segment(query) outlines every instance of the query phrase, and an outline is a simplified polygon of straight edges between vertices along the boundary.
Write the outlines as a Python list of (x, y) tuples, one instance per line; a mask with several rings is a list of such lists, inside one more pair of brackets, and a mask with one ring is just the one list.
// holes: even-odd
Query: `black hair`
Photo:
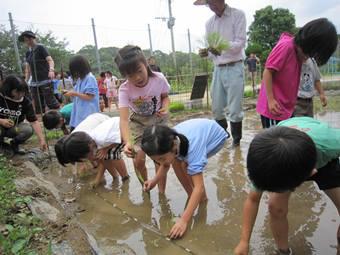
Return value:
[(154, 74), (151, 69), (147, 63), (147, 61), (140, 47), (131, 45), (128, 45), (119, 50), (114, 60), (122, 76), (125, 77), (136, 72), (140, 63), (144, 64), (147, 68), (148, 76), (153, 76)]
[(300, 47), (305, 55), (309, 57), (314, 58), (319, 65), (325, 64), (337, 48), (338, 40), (336, 29), (334, 25), (326, 18), (321, 18), (310, 21), (301, 28), (299, 30), (295, 36), (294, 40), (296, 45)]
[(55, 150), (57, 158), (60, 164), (64, 166), (69, 163), (81, 162), (87, 155), (90, 151), (90, 145), (93, 141), (91, 137), (84, 132), (75, 132), (63, 137), (59, 139), (55, 145)]
[(174, 142), (178, 136), (180, 142), (180, 148), (179, 155), (183, 157), (187, 156), (189, 146), (189, 142), (187, 138), (183, 135), (176, 132), (175, 130), (163, 125), (155, 125), (146, 128), (143, 133), (141, 144), (142, 150), (149, 156), (162, 155), (166, 153), (171, 152), (174, 145)]
[(70, 59), (69, 66), (70, 72), (73, 79), (77, 79), (78, 78), (82, 79), (85, 78), (86, 75), (91, 72), (91, 68), (89, 63), (87, 59), (85, 57), (80, 55), (76, 55)]
[(58, 111), (54, 110), (50, 110), (43, 115), (42, 119), (44, 127), (49, 130), (56, 128), (60, 122), (60, 119), (63, 118), (61, 113)]
[(100, 75), (101, 78), (105, 78), (105, 72), (101, 72)]
[(250, 145), (247, 157), (247, 162), (248, 176), (256, 188), (265, 191), (278, 192), (287, 191), (296, 188), (309, 177), (316, 165), (317, 155), (315, 144), (311, 138), (305, 133), (293, 128), (280, 126), (270, 128), (255, 136)]
[(106, 73), (112, 76), (113, 75), (111, 71), (106, 71)]
[(13, 75), (9, 75), (4, 79), (0, 88), (0, 93), (1, 91), (2, 95), (9, 97), (12, 97), (11, 93), (13, 90), (17, 90), (19, 92), (26, 92), (28, 88), (28, 86), (24, 79), (23, 79), (20, 77)]

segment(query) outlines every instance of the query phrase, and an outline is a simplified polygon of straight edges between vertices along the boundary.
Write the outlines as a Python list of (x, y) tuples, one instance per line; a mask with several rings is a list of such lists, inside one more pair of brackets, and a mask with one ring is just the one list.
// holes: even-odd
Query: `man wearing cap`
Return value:
[[(244, 49), (246, 41), (246, 19), (243, 11), (233, 8), (226, 4), (224, 0), (195, 0), (194, 5), (207, 5), (214, 14), (206, 23), (206, 36), (214, 32), (217, 33), (229, 43), (229, 47), (226, 51), (222, 51), (220, 55), (206, 49), (201, 49), (199, 53), (201, 57), (210, 57), (214, 63), (214, 68), (211, 91), (212, 103), (212, 111), (215, 119), (225, 130), (228, 127), (227, 118), (230, 122), (230, 127), (234, 146), (238, 146), (242, 137), (242, 126), (243, 114), (242, 105), (244, 89), (244, 71), (243, 67)], [(226, 116), (226, 107), (228, 113)]]
[(24, 42), (29, 49), (26, 53), (25, 77), (26, 82), (31, 77), (32, 81), (30, 85), (36, 113), (44, 113), (46, 104), (50, 109), (59, 109), (60, 106), (54, 95), (52, 85), (52, 79), (54, 79), (54, 62), (47, 50), (44, 46), (36, 42), (36, 36), (33, 32), (29, 31), (24, 31), (19, 37), (19, 42)]

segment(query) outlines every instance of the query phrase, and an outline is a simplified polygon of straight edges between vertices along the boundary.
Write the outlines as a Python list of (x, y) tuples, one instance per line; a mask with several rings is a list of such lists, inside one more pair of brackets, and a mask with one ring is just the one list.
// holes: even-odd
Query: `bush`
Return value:
[(183, 111), (185, 108), (184, 104), (180, 102), (172, 102), (171, 104), (170, 102), (169, 111), (172, 112), (176, 112)]

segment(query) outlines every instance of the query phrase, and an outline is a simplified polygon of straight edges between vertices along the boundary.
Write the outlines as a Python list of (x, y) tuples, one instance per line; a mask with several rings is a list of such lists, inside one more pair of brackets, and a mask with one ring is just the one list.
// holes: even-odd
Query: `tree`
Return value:
[(272, 6), (268, 6), (264, 8), (256, 11), (253, 23), (250, 25), (248, 34), (249, 36), (248, 43), (248, 47), (246, 50), (248, 53), (255, 48), (256, 50), (261, 52), (259, 56), (263, 64), (268, 56), (268, 54), (277, 42), (282, 32), (287, 32), (293, 34), (297, 32), (295, 21), (295, 15), (291, 13), (288, 9), (278, 8), (273, 10)]

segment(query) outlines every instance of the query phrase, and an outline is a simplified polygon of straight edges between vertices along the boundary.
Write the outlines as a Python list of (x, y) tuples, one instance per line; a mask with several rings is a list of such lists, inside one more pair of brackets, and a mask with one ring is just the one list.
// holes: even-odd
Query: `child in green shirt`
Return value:
[[(248, 175), (255, 188), (249, 194), (244, 204), (243, 213), (243, 219), (241, 239), (238, 245), (234, 250), (235, 254), (240, 255), (248, 254), (249, 250), (249, 243), (253, 227), (255, 223), (260, 201), (263, 191), (269, 191), (269, 210), (271, 223), (271, 227), (276, 244), (279, 250), (279, 254), (293, 254), (288, 244), (288, 204), (290, 193), (305, 181), (310, 180), (315, 181), (320, 189), (329, 197), (336, 207), (340, 216), (340, 166), (339, 162), (340, 150), (340, 129), (331, 128), (327, 124), (308, 117), (297, 117), (280, 122), (278, 126), (267, 129), (255, 137), (250, 145), (247, 158), (247, 163)], [(338, 248), (340, 250), (340, 225), (337, 232)]]

